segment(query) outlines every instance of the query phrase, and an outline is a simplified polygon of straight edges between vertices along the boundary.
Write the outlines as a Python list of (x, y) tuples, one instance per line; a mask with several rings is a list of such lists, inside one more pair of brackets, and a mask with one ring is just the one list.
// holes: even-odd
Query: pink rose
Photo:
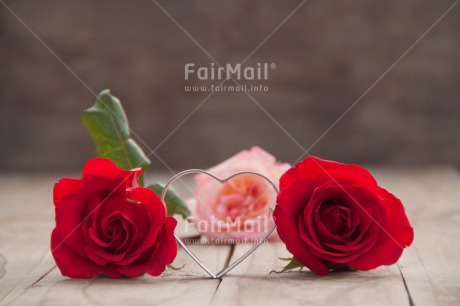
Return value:
[[(203, 233), (212, 243), (220, 243), (229, 244), (241, 242), (250, 242), (260, 239), (274, 223), (270, 213), (270, 208), (274, 208), (276, 203), (276, 193), (272, 186), (265, 180), (258, 176), (250, 174), (240, 175), (223, 184), (204, 174), (194, 176), (197, 184), (195, 189), (196, 209), (196, 214), (198, 218), (195, 223), (199, 231)], [(274, 156), (256, 146), (248, 150), (242, 151), (227, 160), (207, 170), (212, 174), (223, 179), (228, 177), (237, 172), (250, 171), (265, 175), (278, 185), (280, 176), (290, 168), (290, 164), (277, 162)], [(278, 235), (274, 232), (269, 238), (274, 238)]]

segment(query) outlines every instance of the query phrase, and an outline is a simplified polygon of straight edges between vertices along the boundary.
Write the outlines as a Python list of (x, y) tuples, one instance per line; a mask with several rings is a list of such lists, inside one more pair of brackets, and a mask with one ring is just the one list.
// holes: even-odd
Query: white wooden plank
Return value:
[[(397, 266), (384, 267), (368, 272), (342, 272), (323, 277), (318, 277), (308, 272), (296, 272), (280, 275), (268, 274), (270, 270), (281, 267), (284, 263), (275, 258), (289, 256), (282, 244), (265, 244), (220, 282), (209, 279), (205, 273), (181, 251), (174, 265), (188, 264), (183, 270), (176, 272), (169, 271), (159, 278), (145, 276), (140, 278), (115, 280), (104, 278), (89, 280), (71, 280), (61, 276), (57, 268), (46, 274), (55, 265), (49, 253), (49, 236), (53, 226), (54, 210), (51, 200), (53, 183), (60, 177), (0, 176), (1, 212), (0, 221), (0, 304), (27, 305), (40, 303), (46, 305), (60, 304), (64, 301), (68, 304), (172, 304), (177, 305), (194, 303), (205, 304), (249, 304), (256, 303), (323, 304), (337, 305), (348, 304), (407, 305), (409, 301)], [(460, 251), (458, 241), (460, 226), (460, 176), (453, 169), (411, 170), (375, 169), (374, 173), (381, 184), (402, 199), (415, 230), (415, 242), (403, 255), (399, 264), (412, 300), (415, 305), (451, 305), (460, 303), (460, 267), (458, 257)], [(220, 246), (192, 246), (205, 260), (210, 260), (213, 271), (219, 270), (227, 258), (229, 248)], [(241, 253), (249, 246), (237, 246), (232, 259)], [(177, 189), (188, 191), (179, 185)], [(167, 174), (162, 181), (169, 179)]]
[[(181, 271), (167, 271), (160, 277), (145, 276), (133, 279), (124, 278), (120, 279), (98, 278), (89, 280), (71, 279), (61, 276), (60, 272), (56, 269), (22, 294), (10, 305), (29, 305), (33, 304), (48, 305), (60, 305), (64, 300), (66, 305), (138, 305), (142, 304), (155, 305), (183, 305), (194, 301), (205, 304), (210, 302), (220, 281), (210, 279), (200, 267), (196, 265), (184, 251), (181, 249), (173, 265), (178, 266), (186, 265)], [(229, 247), (223, 246), (210, 247), (205, 245), (191, 247), (197, 255), (206, 259), (208, 267), (216, 271), (223, 266), (229, 254)]]
[[(213, 305), (255, 305), (259, 304), (268, 305), (361, 305), (365, 304), (380, 305), (409, 305), (409, 300), (400, 273), (397, 266), (384, 267), (368, 272), (339, 272), (324, 276), (317, 276), (307, 270), (300, 272), (294, 272), (279, 274), (269, 274), (270, 270), (278, 269), (286, 264), (277, 257), (288, 257), (289, 253), (285, 249), (284, 243), (266, 243), (250, 257), (233, 270), (222, 281), (213, 301)], [(233, 260), (245, 252), (249, 246), (245, 245), (238, 245), (234, 252)]]
[(0, 177), (0, 198), (1, 204), (0, 225), (0, 303), (7, 304), (14, 300), (43, 275), (56, 265), (49, 255), (49, 242), (54, 213), (51, 194), (53, 178), (38, 176), (9, 175)]
[(460, 224), (460, 175), (453, 169), (448, 168), (444, 169), (432, 169), (412, 171), (377, 171), (377, 177), (381, 184), (399, 196), (407, 208), (407, 212), (415, 231), (415, 237), (413, 245), (405, 251), (399, 262), (400, 267), (406, 282), (412, 300), (415, 305), (460, 305)]

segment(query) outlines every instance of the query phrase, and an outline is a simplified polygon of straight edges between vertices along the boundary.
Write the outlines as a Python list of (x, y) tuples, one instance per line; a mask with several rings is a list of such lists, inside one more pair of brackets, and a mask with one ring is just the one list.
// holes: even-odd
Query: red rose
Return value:
[(413, 230), (407, 218), (401, 201), (384, 189), (378, 186), (371, 174), (362, 167), (324, 160), (314, 157), (309, 157), (299, 163), (284, 174), (280, 180), (280, 190), (274, 215), (279, 235), (288, 249), (298, 261), (319, 275), (328, 274), (329, 269), (352, 268), (360, 270), (368, 270), (383, 265), (393, 265), (402, 254), (403, 248), (410, 245), (413, 239)]
[(167, 264), (172, 263), (177, 253), (177, 245), (174, 238), (175, 218), (167, 217), (165, 206), (152, 190), (138, 186), (137, 176), (143, 171), (139, 168), (128, 171), (120, 169), (109, 159), (95, 158), (88, 161), (84, 167), (82, 179), (71, 179), (65, 178), (56, 183), (53, 193), (56, 217), (56, 228), (52, 231), (51, 244), (52, 254), (62, 274), (74, 278), (90, 278), (101, 273), (116, 279), (121, 276), (136, 277), (146, 273), (156, 276), (163, 272)]

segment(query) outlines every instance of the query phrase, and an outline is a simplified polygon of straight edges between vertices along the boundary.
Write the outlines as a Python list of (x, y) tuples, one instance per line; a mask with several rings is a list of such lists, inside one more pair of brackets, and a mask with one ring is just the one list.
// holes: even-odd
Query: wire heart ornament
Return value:
[[(236, 267), (262, 245), (270, 235), (276, 229), (276, 224), (273, 224), (263, 236), (259, 238), (258, 242), (253, 245), (249, 250), (233, 262), (231, 263), (216, 274), (210, 271), (200, 259), (191, 251), (180, 237), (176, 234), (174, 234), (175, 238), (178, 243), (186, 252), (208, 275), (214, 279), (220, 279), (230, 271)], [(192, 174), (204, 174), (211, 177), (222, 184), (224, 184), (237, 176), (247, 174), (255, 175), (267, 181), (273, 188), (278, 195), (279, 191), (277, 186), (271, 179), (264, 175), (256, 172), (250, 171), (237, 172), (225, 178), (220, 178), (205, 170), (197, 169), (189, 169), (181, 172), (173, 176), (164, 187), (161, 197), (162, 202), (165, 203), (166, 193), (173, 183), (184, 176)]]

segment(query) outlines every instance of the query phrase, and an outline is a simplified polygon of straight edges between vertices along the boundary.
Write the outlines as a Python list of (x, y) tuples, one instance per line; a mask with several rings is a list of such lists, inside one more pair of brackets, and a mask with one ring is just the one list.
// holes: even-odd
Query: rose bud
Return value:
[(404, 248), (412, 243), (414, 234), (401, 201), (392, 194), (379, 186), (371, 174), (360, 166), (343, 164), (314, 157), (308, 157), (282, 175), (280, 182), (280, 192), (277, 198), (277, 204), (274, 214), (279, 236), (296, 260), (314, 272), (321, 275), (328, 273), (330, 269), (338, 269), (351, 268), (359, 270), (370, 270), (382, 265), (393, 265), (400, 257)]

